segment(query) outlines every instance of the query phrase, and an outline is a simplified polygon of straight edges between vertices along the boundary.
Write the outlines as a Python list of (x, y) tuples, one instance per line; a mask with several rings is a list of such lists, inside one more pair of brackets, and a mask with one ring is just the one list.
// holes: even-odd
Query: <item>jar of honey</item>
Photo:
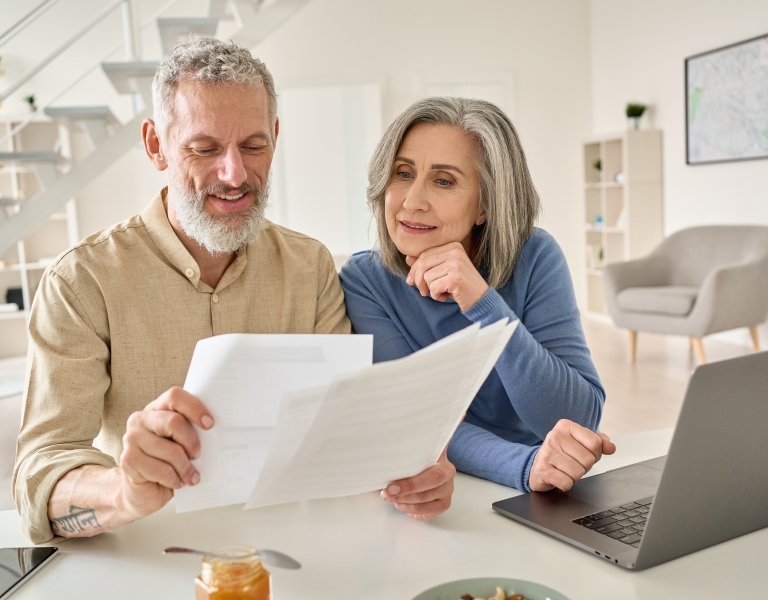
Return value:
[(196, 595), (196, 600), (271, 600), (271, 575), (264, 567), (261, 560), (254, 554), (258, 549), (247, 546), (230, 546), (215, 550), (212, 554), (221, 555), (225, 557), (208, 555), (203, 558), (201, 574), (195, 579)]

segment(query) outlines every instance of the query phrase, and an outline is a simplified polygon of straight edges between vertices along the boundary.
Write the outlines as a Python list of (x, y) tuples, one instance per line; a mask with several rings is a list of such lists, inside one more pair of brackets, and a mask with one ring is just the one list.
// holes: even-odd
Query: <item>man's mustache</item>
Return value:
[(200, 196), (204, 197), (208, 195), (227, 195), (231, 192), (235, 191), (243, 193), (252, 193), (259, 199), (262, 191), (264, 188), (253, 183), (247, 181), (237, 187), (235, 187), (219, 183), (208, 186), (198, 193)]

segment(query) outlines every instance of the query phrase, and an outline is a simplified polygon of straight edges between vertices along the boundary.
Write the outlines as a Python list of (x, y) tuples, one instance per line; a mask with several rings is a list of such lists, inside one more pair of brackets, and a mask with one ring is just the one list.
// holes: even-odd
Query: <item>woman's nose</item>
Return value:
[(246, 179), (247, 175), (242, 156), (238, 148), (228, 150), (222, 154), (218, 168), (218, 177), (219, 181), (236, 188), (240, 186)]
[(406, 192), (403, 204), (403, 208), (410, 211), (421, 211), (428, 210), (429, 205), (427, 200), (426, 191), (423, 184), (417, 180), (410, 186)]

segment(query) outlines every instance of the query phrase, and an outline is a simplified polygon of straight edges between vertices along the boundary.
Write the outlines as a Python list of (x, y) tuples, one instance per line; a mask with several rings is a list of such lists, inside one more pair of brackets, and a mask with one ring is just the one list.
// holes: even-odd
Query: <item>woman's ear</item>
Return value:
[(475, 226), (479, 226), (485, 223), (486, 221), (486, 217), (484, 211), (481, 211), (476, 219), (474, 224)]

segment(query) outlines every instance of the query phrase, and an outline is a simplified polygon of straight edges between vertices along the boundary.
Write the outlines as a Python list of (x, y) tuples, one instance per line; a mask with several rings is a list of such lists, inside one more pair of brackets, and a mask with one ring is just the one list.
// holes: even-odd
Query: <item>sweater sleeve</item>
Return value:
[(374, 363), (398, 359), (415, 352), (418, 348), (413, 346), (409, 343), (409, 336), (387, 313), (386, 299), (374, 293), (370, 287), (362, 269), (351, 260), (341, 270), (340, 277), (343, 289), (347, 313), (352, 323), (353, 334), (372, 334), (374, 338), (373, 359)]
[(531, 492), (528, 484), (531, 467), (536, 454), (540, 446), (530, 446), (505, 440), (478, 426), (463, 421), (457, 429), (448, 447), (448, 458), (459, 471), (524, 491)]
[[(530, 270), (521, 323), (503, 352), (495, 367), (514, 410), (528, 427), (542, 440), (560, 419), (568, 419), (596, 431), (600, 423), (605, 395), (584, 337), (568, 268), (561, 250), (550, 237), (548, 243), (542, 244), (538, 251), (529, 255), (521, 255), (517, 269)], [(519, 318), (497, 291), (491, 288), (476, 304), (463, 313), (468, 318), (485, 326), (506, 316), (513, 320)]]

